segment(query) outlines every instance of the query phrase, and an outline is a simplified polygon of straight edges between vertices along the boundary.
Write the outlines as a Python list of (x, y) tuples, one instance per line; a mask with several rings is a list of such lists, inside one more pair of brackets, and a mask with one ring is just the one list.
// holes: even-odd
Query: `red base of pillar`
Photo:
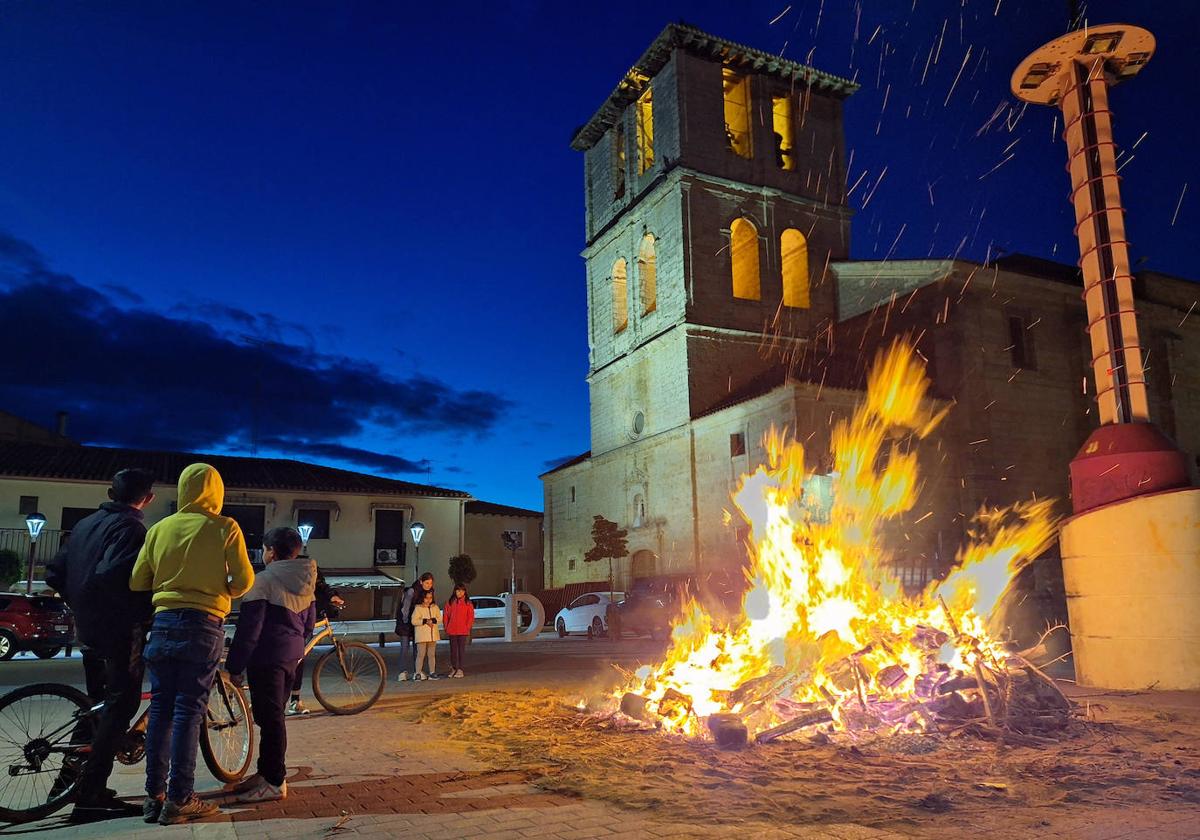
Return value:
[(1143, 495), (1190, 486), (1187, 458), (1163, 432), (1151, 423), (1125, 423), (1102, 426), (1092, 433), (1070, 464), (1070, 472), (1073, 510), (1076, 514), (1115, 502)]

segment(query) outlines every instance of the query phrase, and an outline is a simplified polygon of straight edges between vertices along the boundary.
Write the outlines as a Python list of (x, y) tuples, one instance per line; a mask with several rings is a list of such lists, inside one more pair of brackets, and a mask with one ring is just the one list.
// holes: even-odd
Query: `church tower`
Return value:
[(593, 458), (688, 423), (759, 380), (788, 366), (836, 319), (836, 292), (828, 264), (848, 257), (851, 210), (846, 203), (842, 103), (857, 87), (851, 82), (779, 57), (708, 35), (687, 25), (667, 25), (590, 120), (575, 133), (571, 146), (585, 155), (589, 362)]

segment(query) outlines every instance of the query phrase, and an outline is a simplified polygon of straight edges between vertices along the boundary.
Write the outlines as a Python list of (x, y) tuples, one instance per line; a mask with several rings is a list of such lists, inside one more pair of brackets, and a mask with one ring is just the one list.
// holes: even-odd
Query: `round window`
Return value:
[(632, 424), (632, 434), (639, 437), (643, 432), (645, 427), (645, 419), (643, 411), (636, 411), (633, 417)]

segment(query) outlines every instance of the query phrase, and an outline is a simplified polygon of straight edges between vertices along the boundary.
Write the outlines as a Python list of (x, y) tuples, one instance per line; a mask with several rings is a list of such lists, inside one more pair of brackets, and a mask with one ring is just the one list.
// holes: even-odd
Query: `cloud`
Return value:
[(427, 474), (433, 471), (431, 462), (426, 459), (415, 461), (402, 457), (335, 443), (305, 441), (288, 438), (266, 438), (258, 441), (259, 446), (319, 461), (335, 461), (366, 468), (370, 470), (395, 474)]
[(237, 449), (270, 441), (284, 454), (333, 460), (390, 473), (429, 472), (429, 462), (356, 448), (342, 442), (366, 431), (381, 428), (398, 433), (487, 434), (511, 404), (494, 392), (459, 389), (427, 376), (395, 378), (370, 361), (316, 351), (303, 329), (221, 304), (189, 305), (161, 313), (122, 295), (89, 287), (53, 270), (33, 246), (0, 231), (0, 407), (26, 417), (49, 418), (59, 409), (71, 412), (71, 437), (93, 443), (182, 450)]
[(552, 470), (566, 463), (579, 457), (579, 453), (574, 453), (569, 455), (561, 456), (544, 461), (542, 465), (543, 469), (547, 471)]

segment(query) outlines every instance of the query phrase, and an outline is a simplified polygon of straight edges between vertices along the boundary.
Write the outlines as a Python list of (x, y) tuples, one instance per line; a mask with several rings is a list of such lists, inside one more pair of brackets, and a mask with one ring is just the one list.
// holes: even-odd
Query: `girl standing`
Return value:
[[(442, 616), (439, 608), (434, 601), (434, 592), (424, 590), (419, 604), (413, 607), (411, 620), (414, 630), (414, 638), (417, 648), (417, 653), (414, 671), (414, 679), (424, 680), (432, 678), (437, 680), (435, 657), (436, 644), (440, 636), (439, 626)], [(422, 672), (427, 657), (428, 663), (428, 677)]]
[(474, 607), (467, 595), (465, 586), (459, 584), (454, 587), (453, 595), (446, 605), (444, 613), (446, 630), (450, 644), (451, 672), (449, 676), (453, 678), (460, 678), (464, 677), (463, 668), (466, 646), (469, 640), (474, 620)]

